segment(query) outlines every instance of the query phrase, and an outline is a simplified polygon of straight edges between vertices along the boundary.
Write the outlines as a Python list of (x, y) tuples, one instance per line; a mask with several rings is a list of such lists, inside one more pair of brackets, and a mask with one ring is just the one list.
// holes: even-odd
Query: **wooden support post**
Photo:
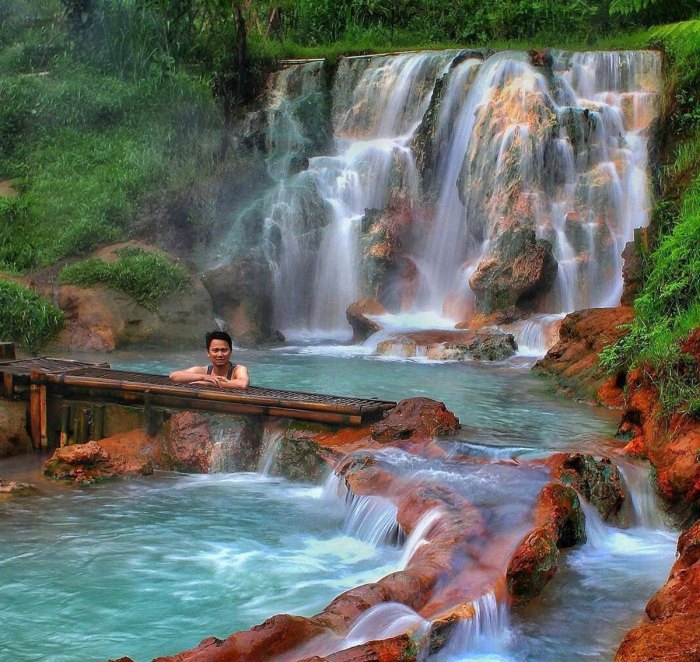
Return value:
[(90, 417), (90, 408), (83, 408), (81, 412), (81, 432), (80, 436), (79, 443), (83, 444), (86, 443), (89, 437)]
[(10, 360), (14, 360), (16, 358), (14, 344), (13, 342), (0, 342), (0, 361)]
[(63, 447), (68, 444), (69, 436), (70, 414), (71, 408), (69, 404), (63, 402), (61, 409), (61, 415), (60, 442), (60, 446)]
[(91, 429), (90, 439), (95, 440), (103, 439), (104, 433), (104, 417), (105, 409), (103, 404), (97, 404), (94, 406), (93, 417), (93, 423)]
[(48, 450), (47, 399), (47, 387), (42, 375), (41, 383), (39, 387), (40, 413), (40, 446), (41, 450)]
[(41, 373), (37, 369), (31, 373), (30, 380), (30, 401), (29, 406), (30, 426), (30, 435), (33, 448), (37, 450), (41, 448), (41, 424), (42, 420), (41, 403), (41, 395), (40, 391), (41, 387), (40, 380)]
[(3, 396), (8, 399), (12, 399), (14, 392), (14, 381), (12, 373), (4, 373), (3, 376), (3, 385), (2, 383)]
[(73, 433), (73, 443), (80, 443), (80, 439), (82, 435), (82, 418), (78, 412), (74, 418)]

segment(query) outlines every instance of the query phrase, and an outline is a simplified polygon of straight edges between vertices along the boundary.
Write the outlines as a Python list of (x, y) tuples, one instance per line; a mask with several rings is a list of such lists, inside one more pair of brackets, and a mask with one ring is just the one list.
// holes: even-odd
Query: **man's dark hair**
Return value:
[(212, 340), (222, 340), (228, 343), (230, 349), (232, 349), (232, 340), (231, 336), (227, 332), (217, 330), (206, 333), (205, 337), (206, 347), (208, 351)]

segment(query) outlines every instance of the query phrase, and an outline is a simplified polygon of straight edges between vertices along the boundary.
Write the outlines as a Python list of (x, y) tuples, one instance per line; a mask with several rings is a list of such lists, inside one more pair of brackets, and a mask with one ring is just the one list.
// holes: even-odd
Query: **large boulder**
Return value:
[(543, 488), (538, 497), (534, 514), (534, 528), (523, 537), (509, 561), (506, 573), (506, 586), (511, 603), (520, 606), (524, 605), (541, 593), (558, 569), (559, 550), (586, 541), (585, 518), (577, 493), (570, 487), (555, 483), (550, 483)]
[(557, 571), (557, 562), (559, 551), (549, 531), (542, 527), (529, 532), (519, 544), (509, 563), (506, 574), (506, 580), (509, 597), (514, 604), (520, 605), (525, 604), (541, 593), (543, 589)]
[(390, 310), (399, 310), (408, 308), (413, 301), (416, 292), (418, 272), (413, 260), (406, 254), (406, 247), (410, 242), (410, 232), (415, 214), (410, 202), (402, 200), (398, 196), (383, 210), (367, 210), (362, 225), (361, 258), (363, 282), (363, 290)]
[(266, 262), (252, 255), (238, 257), (235, 262), (207, 271), (203, 276), (203, 282), (211, 297), (215, 314), (224, 321), (228, 331), (233, 337), (236, 343), (245, 346), (252, 346), (272, 342), (280, 339), (279, 335), (272, 330), (272, 275)]
[(375, 424), (372, 430), (372, 438), (381, 443), (388, 444), (400, 440), (423, 441), (436, 437), (452, 435), (460, 428), (459, 420), (446, 408), (445, 404), (428, 398), (417, 397), (400, 401), (389, 413), (385, 419)]
[(259, 464), (262, 436), (262, 421), (257, 417), (234, 417), (188, 411), (184, 411), (172, 415), (166, 427), (165, 438), (159, 458), (159, 464), (167, 469), (195, 473), (255, 471)]
[(163, 347), (200, 345), (206, 332), (213, 326), (214, 315), (209, 296), (199, 279), (193, 278), (185, 291), (175, 293), (163, 299), (156, 310), (149, 310), (127, 294), (100, 284), (88, 288), (72, 285), (60, 285), (55, 292), (55, 302), (66, 314), (64, 327), (51, 344), (52, 351), (109, 351), (126, 347), (157, 345)]
[[(51, 344), (52, 351), (109, 351), (122, 348), (140, 346), (178, 347), (200, 345), (205, 334), (214, 325), (214, 315), (210, 298), (200, 279), (192, 276), (186, 287), (161, 299), (155, 308), (146, 307), (126, 292), (112, 289), (100, 283), (87, 287), (75, 285), (55, 285), (50, 271), (36, 275), (35, 285), (42, 294), (53, 301), (65, 314), (65, 324)], [(152, 251), (154, 247), (138, 242), (126, 242), (105, 247), (95, 252), (91, 256), (109, 263), (118, 259), (122, 249), (135, 248), (145, 251)]]
[(476, 295), (477, 308), (481, 313), (486, 314), (516, 306), (526, 309), (531, 309), (535, 300), (548, 292), (556, 276), (558, 265), (552, 253), (551, 245), (547, 241), (536, 239), (534, 230), (524, 227), (510, 227), (502, 232), (496, 241), (493, 253), (479, 264), (469, 281), (469, 285)]
[(556, 483), (550, 483), (543, 488), (539, 495), (535, 513), (536, 523), (548, 531), (558, 548), (567, 548), (586, 541), (585, 517), (576, 491), (571, 487)]

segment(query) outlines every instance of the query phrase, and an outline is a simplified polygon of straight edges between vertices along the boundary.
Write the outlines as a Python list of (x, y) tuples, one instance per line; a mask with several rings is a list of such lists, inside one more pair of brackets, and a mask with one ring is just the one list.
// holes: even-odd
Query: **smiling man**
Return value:
[(232, 353), (232, 339), (228, 333), (220, 331), (213, 331), (206, 334), (205, 338), (207, 350), (211, 362), (210, 366), (195, 366), (185, 370), (175, 371), (169, 375), (169, 379), (175, 382), (205, 385), (225, 389), (246, 389), (249, 384), (248, 372), (245, 366), (235, 365), (230, 361)]

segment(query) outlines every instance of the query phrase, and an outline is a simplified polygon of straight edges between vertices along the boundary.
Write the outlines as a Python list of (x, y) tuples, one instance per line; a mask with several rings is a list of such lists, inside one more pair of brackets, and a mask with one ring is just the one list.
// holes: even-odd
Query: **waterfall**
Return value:
[[(522, 242), (537, 242), (537, 251), (551, 250), (551, 275), (543, 280), (543, 291), (522, 289), (528, 312), (556, 316), (579, 308), (617, 305), (623, 288), (621, 253), (637, 228), (647, 225), (649, 217), (647, 146), (649, 128), (656, 114), (660, 72), (660, 57), (654, 52), (553, 52), (546, 66), (535, 66), (525, 53), (501, 52), (484, 59), (454, 50), (341, 59), (335, 72), (329, 102), (323, 95), (323, 63), (314, 62), (285, 69), (273, 80), (267, 104), (268, 171), (276, 183), (255, 208), (264, 225), (260, 245), (272, 268), (274, 280), (274, 324), (289, 336), (313, 333), (330, 337), (350, 337), (345, 315), (347, 305), (363, 296), (378, 297), (392, 313), (431, 313), (462, 321), (491, 305), (468, 286), (494, 263), (507, 265), (528, 257)], [(525, 344), (538, 353), (550, 342), (545, 332), (533, 337), (529, 329)], [(315, 136), (308, 106), (318, 100), (318, 134), (328, 133), (325, 140)]]
[(344, 526), (345, 531), (352, 536), (376, 546), (380, 544), (401, 544), (404, 536), (403, 531), (396, 519), (398, 509), (389, 501), (381, 497), (365, 495), (361, 496), (352, 495), (349, 500)]
[(275, 324), (289, 336), (304, 330), (317, 330), (329, 335), (348, 334), (345, 313), (348, 304), (360, 297), (359, 246), (361, 223), (366, 209), (383, 209), (388, 203), (392, 186), (413, 200), (418, 197), (419, 179), (411, 152), (406, 145), (428, 106), (435, 79), (455, 56), (455, 52), (409, 54), (371, 58), (346, 58), (340, 63), (333, 92), (334, 143), (333, 154), (309, 158), (308, 169), (282, 180), (263, 205), (267, 231), (264, 246), (273, 268), (275, 289), (274, 300)]
[(340, 650), (356, 646), (374, 640), (388, 639), (409, 631), (417, 639), (426, 632), (430, 624), (417, 613), (403, 604), (392, 602), (386, 602), (372, 607), (361, 614), (350, 629), (343, 642)]
[(646, 463), (638, 463), (618, 460), (617, 464), (624, 481), (628, 497), (626, 502), (630, 511), (630, 525), (647, 529), (662, 531), (670, 530), (663, 518), (663, 513), (659, 505), (649, 474), (650, 468)]
[(417, 549), (427, 543), (427, 537), (436, 523), (443, 515), (442, 511), (438, 508), (434, 508), (423, 515), (406, 541), (404, 546), (404, 550), (399, 564), (401, 568), (406, 568)]
[(263, 434), (261, 445), (262, 450), (258, 464), (258, 472), (266, 476), (270, 476), (274, 466), (279, 450), (281, 444), (284, 438), (284, 432), (280, 430), (265, 428)]
[(439, 654), (432, 659), (436, 661), (470, 659), (490, 659), (488, 654), (494, 654), (496, 659), (500, 659), (497, 655), (500, 649), (505, 648), (509, 635), (510, 618), (507, 603), (498, 601), (494, 592), (490, 591), (471, 602), (474, 612), (473, 618), (461, 620), (454, 629), (447, 644)]

